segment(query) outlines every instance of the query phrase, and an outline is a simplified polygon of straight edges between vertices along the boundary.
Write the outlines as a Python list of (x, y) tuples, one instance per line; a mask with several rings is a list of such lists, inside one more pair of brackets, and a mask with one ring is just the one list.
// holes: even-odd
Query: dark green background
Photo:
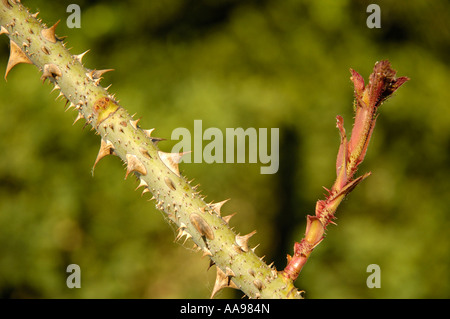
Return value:
[[(260, 175), (260, 164), (181, 164), (182, 173), (200, 184), (209, 201), (232, 200), (223, 209), (225, 214), (237, 212), (231, 223), (241, 235), (256, 229), (251, 245), (261, 244), (256, 252), (281, 270), (286, 265), (285, 256), (303, 236), (307, 214), (313, 214), (316, 200), (324, 198), (322, 186), (331, 187), (335, 177), (335, 162), (339, 141), (334, 116), (343, 115), (348, 134), (351, 130), (353, 89), (348, 68), (355, 68), (366, 80), (377, 60), (389, 59), (399, 75), (412, 78), (382, 108), (361, 173), (372, 171), (373, 175), (362, 183), (338, 209), (337, 226), (330, 226), (325, 240), (316, 249), (295, 284), (310, 298), (450, 298), (449, 183), (450, 128), (449, 93), (450, 7), (448, 1), (381, 1), (381, 30), (366, 27), (368, 1), (300, 1), (296, 0), (236, 1), (190, 0), (152, 1), (22, 1), (49, 25), (61, 19), (57, 34), (66, 36), (73, 55), (92, 50), (83, 58), (87, 68), (115, 68), (115, 72), (106, 74), (102, 84), (109, 85), (123, 106), (142, 119), (142, 128), (156, 128), (155, 135), (169, 139), (159, 145), (166, 152), (177, 142), (170, 140), (172, 130), (180, 126), (192, 130), (195, 119), (202, 119), (204, 128), (280, 128), (280, 171), (275, 175)], [(206, 270), (210, 261), (191, 251), (192, 243), (174, 244), (176, 230), (170, 228), (147, 194), (141, 197), (134, 177), (124, 181), (125, 170), (118, 158), (110, 157), (100, 162), (93, 178), (90, 171), (101, 140), (80, 122), (72, 126), (76, 112), (67, 112), (48, 82), (42, 86), (37, 68), (20, 64), (8, 75), (8, 83), (0, 80), (0, 297), (12, 298), (208, 298), (214, 283), (214, 269)], [(81, 265), (81, 289), (66, 288), (66, 266), (72, 263)], [(81, 29), (68, 29), (66, 8), (71, 2), (81, 5)], [(369, 289), (366, 285), (368, 264), (381, 266), (381, 289)], [(0, 63), (7, 67), (8, 38), (1, 36)], [(239, 297), (243, 294), (225, 290), (218, 297)]]

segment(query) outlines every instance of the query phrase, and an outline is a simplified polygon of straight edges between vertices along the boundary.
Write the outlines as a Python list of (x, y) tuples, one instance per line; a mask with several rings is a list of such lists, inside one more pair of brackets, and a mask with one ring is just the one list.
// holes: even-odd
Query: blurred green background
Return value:
[[(366, 7), (374, 1), (282, 1), (194, 0), (150, 1), (24, 1), (23, 3), (50, 25), (61, 19), (57, 34), (66, 36), (73, 55), (91, 49), (83, 61), (88, 68), (115, 68), (102, 81), (127, 109), (141, 117), (141, 128), (156, 128), (155, 135), (169, 139), (158, 146), (168, 152), (177, 141), (170, 141), (171, 131), (180, 126), (192, 130), (195, 119), (202, 119), (204, 128), (280, 128), (280, 169), (276, 175), (260, 175), (260, 164), (181, 164), (182, 173), (200, 184), (209, 201), (232, 200), (223, 208), (224, 214), (238, 212), (230, 223), (241, 235), (256, 229), (251, 245), (261, 244), (256, 252), (281, 270), (286, 266), (285, 256), (304, 235), (307, 214), (313, 214), (316, 200), (324, 198), (322, 186), (331, 187), (335, 177), (335, 162), (339, 141), (334, 116), (343, 115), (348, 134), (351, 128), (353, 91), (348, 68), (354, 68), (367, 79), (376, 61), (388, 58), (399, 75), (412, 78), (382, 107), (368, 153), (359, 173), (370, 171), (374, 174), (358, 186), (338, 210), (337, 226), (329, 226), (326, 239), (317, 247), (295, 284), (310, 298), (450, 298), (450, 243), (449, 236), (450, 76), (450, 6), (448, 1), (381, 1), (381, 29), (368, 29)], [(133, 177), (124, 181), (125, 169), (115, 156), (100, 161), (93, 178), (90, 173), (101, 140), (79, 122), (72, 127), (75, 111), (64, 112), (64, 105), (48, 83), (42, 85), (37, 68), (20, 64), (9, 73), (8, 82), (0, 81), (0, 243), (0, 296), (4, 298), (208, 298), (214, 283), (215, 269), (206, 270), (210, 261), (191, 250), (192, 242), (173, 243), (176, 234), (146, 195), (133, 191), (138, 183)], [(73, 2), (81, 6), (81, 29), (68, 29), (66, 7)], [(68, 289), (66, 267), (73, 263), (81, 266), (81, 289)], [(381, 289), (370, 289), (366, 286), (368, 264), (381, 266)], [(0, 61), (7, 68), (8, 38), (1, 36)], [(220, 293), (217, 298), (240, 298), (243, 294), (229, 289)]]

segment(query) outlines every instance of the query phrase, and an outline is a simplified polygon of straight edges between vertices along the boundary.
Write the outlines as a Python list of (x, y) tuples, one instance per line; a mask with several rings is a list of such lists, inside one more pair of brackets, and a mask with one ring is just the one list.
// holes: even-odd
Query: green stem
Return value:
[(248, 246), (248, 241), (253, 233), (246, 236), (240, 236), (233, 232), (228, 223), (231, 216), (221, 217), (220, 211), (221, 203), (207, 204), (199, 194), (178, 171), (178, 162), (182, 154), (161, 153), (156, 144), (157, 140), (150, 135), (152, 130), (144, 130), (138, 126), (138, 122), (99, 84), (103, 71), (91, 70), (84, 67), (81, 60), (83, 55), (72, 55), (55, 33), (55, 26), (48, 28), (17, 1), (2, 0), (0, 7), (0, 17), (1, 33), (8, 35), (11, 41), (11, 52), (6, 74), (18, 63), (33, 63), (42, 73), (42, 81), (49, 80), (55, 87), (78, 112), (77, 120), (84, 118), (101, 137), (101, 146), (96, 162), (106, 155), (112, 154), (121, 158), (127, 165), (126, 177), (133, 173), (139, 178), (141, 187), (153, 194), (157, 208), (165, 212), (171, 222), (175, 224), (179, 231), (177, 238), (190, 238), (217, 267), (217, 277), (213, 295), (223, 287), (234, 287), (240, 289), (250, 298), (301, 298), (300, 294), (289, 279), (279, 275), (277, 271), (262, 261)]

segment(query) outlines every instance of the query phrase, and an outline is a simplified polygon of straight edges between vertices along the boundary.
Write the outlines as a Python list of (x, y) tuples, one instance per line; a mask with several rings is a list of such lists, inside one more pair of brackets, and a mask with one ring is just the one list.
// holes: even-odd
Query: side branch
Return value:
[(405, 77), (395, 78), (396, 72), (391, 67), (387, 60), (375, 63), (373, 72), (369, 79), (369, 83), (366, 88), (363, 79), (355, 70), (350, 70), (355, 92), (355, 120), (350, 141), (347, 141), (343, 118), (337, 115), (337, 127), (340, 133), (341, 140), (336, 163), (336, 170), (337, 178), (330, 191), (326, 189), (328, 193), (327, 199), (316, 201), (315, 216), (307, 216), (307, 223), (305, 236), (301, 241), (294, 244), (294, 256), (287, 255), (287, 265), (282, 273), (286, 278), (295, 281), (315, 247), (323, 240), (327, 225), (333, 222), (337, 208), (344, 198), (363, 180), (371, 174), (370, 172), (353, 179), (358, 167), (364, 159), (370, 139), (374, 129), (377, 117), (377, 111), (381, 104), (389, 97), (404, 83), (409, 79)]

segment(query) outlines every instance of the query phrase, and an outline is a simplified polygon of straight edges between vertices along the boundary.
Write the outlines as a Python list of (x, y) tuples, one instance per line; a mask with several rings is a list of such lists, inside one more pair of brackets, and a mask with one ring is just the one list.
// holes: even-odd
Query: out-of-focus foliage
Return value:
[[(376, 60), (389, 59), (399, 74), (412, 78), (382, 108), (362, 172), (370, 171), (374, 174), (362, 183), (337, 210), (338, 226), (330, 226), (325, 240), (315, 250), (296, 283), (311, 298), (450, 298), (449, 181), (450, 131), (449, 4), (446, 0), (397, 2), (381, 1), (381, 29), (367, 28), (367, 1), (295, 1), (180, 0), (164, 1), (77, 1), (81, 8), (81, 29), (68, 29), (66, 7), (75, 1), (22, 1), (50, 25), (61, 19), (57, 34), (69, 36), (66, 40), (74, 55), (90, 49), (83, 61), (88, 68), (115, 68), (103, 81), (131, 113), (137, 113), (144, 128), (156, 127), (156, 135), (168, 139), (159, 146), (168, 152), (177, 141), (170, 141), (171, 131), (179, 126), (193, 130), (194, 119), (202, 119), (203, 127), (234, 128), (280, 128), (280, 169), (275, 175), (260, 175), (260, 164), (181, 164), (183, 173), (200, 184), (209, 201), (232, 199), (224, 208), (225, 214), (237, 212), (231, 223), (241, 235), (257, 229), (251, 244), (262, 243), (256, 252), (282, 270), (295, 241), (302, 239), (307, 214), (313, 214), (316, 200), (324, 197), (322, 186), (331, 186), (335, 177), (335, 161), (339, 140), (334, 117), (341, 114), (350, 133), (352, 117), (352, 89), (348, 69), (353, 67), (367, 79)], [(138, 181), (130, 177), (124, 182), (125, 169), (116, 157), (102, 159), (93, 178), (90, 171), (99, 145), (99, 138), (79, 123), (72, 127), (75, 112), (63, 112), (64, 102), (55, 100), (56, 92), (49, 94), (51, 86), (40, 82), (37, 68), (21, 64), (9, 74), (8, 81), (0, 84), (0, 296), (18, 298), (208, 298), (213, 285), (214, 270), (206, 271), (209, 261), (191, 250), (192, 243), (174, 244), (175, 231), (169, 227), (147, 196), (134, 191)], [(66, 288), (66, 266), (73, 263), (81, 265), (81, 289)], [(381, 289), (370, 289), (366, 286), (368, 264), (381, 266)], [(4, 68), (7, 62), (8, 38), (1, 36), (0, 56)], [(218, 297), (241, 296), (225, 290)]]

